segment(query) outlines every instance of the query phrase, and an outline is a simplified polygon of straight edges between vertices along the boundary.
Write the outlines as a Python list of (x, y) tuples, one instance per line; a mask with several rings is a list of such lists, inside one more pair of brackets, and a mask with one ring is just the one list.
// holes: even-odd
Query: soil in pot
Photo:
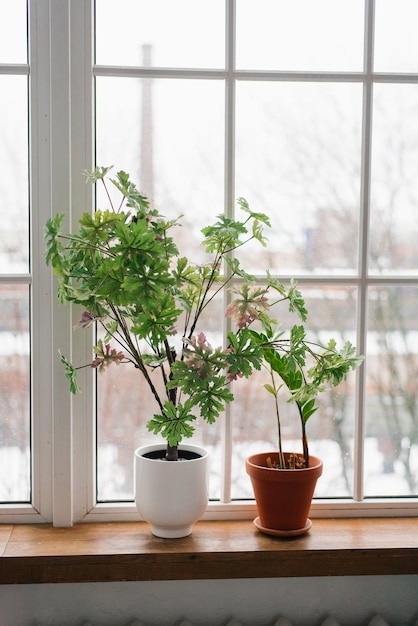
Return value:
[[(144, 454), (143, 455), (145, 458), (157, 460), (162, 460), (166, 461), (166, 451), (160, 449), (158, 450), (154, 450)], [(191, 460), (201, 458), (202, 455), (192, 451), (186, 450), (179, 450), (179, 456), (178, 461), (187, 460)]]

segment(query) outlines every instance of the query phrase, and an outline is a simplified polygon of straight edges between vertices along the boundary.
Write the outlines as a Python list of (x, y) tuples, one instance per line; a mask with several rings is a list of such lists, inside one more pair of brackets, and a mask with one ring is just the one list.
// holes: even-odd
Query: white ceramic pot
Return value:
[(208, 501), (208, 459), (209, 455), (206, 449), (195, 445), (181, 445), (180, 450), (198, 454), (197, 458), (176, 461), (168, 461), (155, 458), (148, 458), (143, 455), (156, 453), (165, 447), (161, 444), (145, 445), (135, 450), (135, 500), (138, 511), (143, 519), (151, 524), (151, 530), (154, 535), (164, 538), (177, 538), (189, 535), (192, 531), (192, 525), (201, 518), (206, 509)]

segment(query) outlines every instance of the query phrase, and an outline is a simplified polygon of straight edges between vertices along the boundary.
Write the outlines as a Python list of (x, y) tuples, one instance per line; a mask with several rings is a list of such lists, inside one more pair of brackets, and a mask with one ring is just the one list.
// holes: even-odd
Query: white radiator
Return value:
[[(380, 616), (376, 615), (372, 619), (368, 618), (362, 623), (362, 626), (397, 626), (393, 623), (391, 624)], [(281, 617), (271, 622), (271, 626), (302, 626), (301, 624), (297, 624), (284, 617)], [(331, 616), (323, 621), (320, 626), (347, 626)], [(241, 621), (233, 619), (218, 625), (221, 626), (245, 626)], [(185, 620), (179, 622), (176, 621), (172, 626), (198, 626), (191, 621)], [(134, 620), (125, 626), (147, 626), (147, 624), (137, 619)], [(99, 626), (99, 624), (94, 624), (90, 622), (85, 622), (82, 626)], [(418, 619), (414, 625), (418, 626)]]

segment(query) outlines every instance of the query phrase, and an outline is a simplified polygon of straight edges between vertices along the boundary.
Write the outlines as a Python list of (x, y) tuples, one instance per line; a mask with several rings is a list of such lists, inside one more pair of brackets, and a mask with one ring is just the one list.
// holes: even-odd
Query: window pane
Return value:
[[(223, 211), (224, 125), (224, 89), (222, 83), (213, 81), (152, 80), (152, 100), (143, 100), (144, 91), (150, 88), (149, 80), (97, 78), (97, 133), (96, 137), (97, 163), (105, 165), (115, 164), (115, 171), (123, 169), (131, 174), (132, 178), (164, 215), (171, 217), (182, 216), (183, 227), (176, 232), (176, 238), (181, 252), (200, 262), (205, 258), (199, 244), (201, 239), (200, 230)], [(156, 438), (146, 434), (145, 423), (157, 409), (137, 371), (124, 368), (108, 378), (99, 376), (98, 403), (98, 488), (99, 500), (133, 498), (132, 472), (133, 449), (150, 438), (154, 442)], [(104, 190), (99, 187), (97, 201), (100, 208), (108, 208), (108, 200)], [(138, 424), (132, 436), (132, 422)], [(214, 318), (218, 330), (220, 316)], [(108, 133), (109, 127), (118, 131)]]
[[(97, 375), (97, 401), (98, 405), (97, 434), (98, 447), (97, 452), (98, 464), (97, 489), (99, 501), (126, 500), (134, 500), (133, 484), (134, 448), (150, 443), (159, 443), (160, 439), (147, 431), (146, 423), (159, 409), (150, 390), (143, 377), (132, 365), (122, 364), (118, 367), (114, 366), (103, 375)], [(195, 424), (195, 435), (186, 441), (205, 446), (210, 451), (210, 497), (219, 499), (221, 439), (222, 418), (215, 425), (208, 425), (199, 418)], [(202, 315), (199, 327), (205, 334), (213, 347), (222, 345), (222, 323), (224, 316), (223, 298), (217, 297), (211, 304), (207, 312)], [(162, 389), (159, 370), (150, 370), (153, 383), (158, 389)], [(181, 345), (179, 336), (173, 336), (173, 343), (180, 351)]]
[[(316, 497), (345, 497), (352, 496), (354, 416), (354, 376), (350, 376), (347, 382), (318, 397), (318, 412), (313, 415), (307, 425), (310, 453), (326, 460), (322, 477), (317, 484)], [(251, 454), (261, 451), (277, 450), (277, 425), (272, 397), (262, 386), (269, 381), (268, 374), (265, 370), (260, 374), (254, 374), (248, 381), (240, 380), (237, 385), (239, 389), (239, 400), (232, 406), (233, 416), (232, 495), (236, 499), (253, 497), (249, 479), (245, 473), (245, 459)], [(332, 336), (340, 346), (348, 340), (355, 344), (356, 302), (356, 293), (354, 289), (329, 287), (325, 288), (304, 287), (300, 285), (309, 313), (307, 328), (312, 340), (326, 345)], [(300, 425), (296, 405), (287, 402), (288, 397), (284, 392), (280, 397), (280, 412), (285, 451), (302, 452)], [(277, 311), (276, 318), (283, 322), (284, 330), (295, 322), (284, 307)]]
[(28, 123), (27, 100), (27, 78), (23, 76), (0, 76), (0, 92), (2, 96), (0, 100), (0, 194), (2, 205), (0, 227), (0, 273), (26, 273), (28, 269)]
[[(27, 43), (26, 20), (26, 0), (13, 0), (13, 3), (8, 0), (0, 0), (0, 63), (27, 63)], [(7, 92), (0, 91), (2, 94)]]
[(417, 274), (418, 264), (417, 238), (418, 234), (418, 183), (416, 174), (418, 166), (418, 144), (416, 139), (418, 130), (418, 85), (397, 85), (376, 85), (373, 125), (373, 150), (372, 183), (370, 267), (372, 271), (380, 273), (385, 271), (393, 273), (412, 272)]
[(152, 92), (144, 93), (149, 84), (141, 79), (97, 78), (97, 149), (96, 162), (100, 165), (115, 165), (115, 171), (123, 170), (129, 172), (142, 191), (150, 197), (152, 204), (168, 217), (185, 216), (185, 220), (197, 237), (201, 228), (214, 216), (223, 211), (224, 129), (224, 98), (223, 83), (216, 81), (152, 80)]
[(237, 68), (242, 69), (278, 70), (341, 71), (361, 71), (363, 62), (363, 25), (364, 15), (363, 0), (286, 0), (238, 0), (237, 5)]
[[(170, 67), (219, 68), (225, 66), (225, 10), (223, 0), (175, 0), (150, 0), (96, 0), (96, 60), (97, 64), (138, 66), (147, 65)], [(151, 44), (153, 51), (151, 60), (147, 62), (143, 56), (143, 44)]]
[(375, 70), (381, 72), (418, 72), (418, 51), (416, 43), (416, 26), (418, 18), (418, 5), (416, 0), (379, 0), (376, 4), (375, 58)]
[(409, 287), (371, 288), (369, 300), (369, 326), (367, 358), (368, 392), (366, 399), (365, 483), (365, 496), (405, 496), (418, 494), (418, 432), (417, 428), (418, 368), (417, 342), (418, 334), (418, 324), (416, 312), (418, 289)]
[(0, 477), (0, 502), (28, 502), (30, 498), (30, 380), (29, 359), (29, 295), (27, 286), (1, 285), (0, 290)]
[(261, 83), (252, 81), (237, 84), (236, 173), (236, 194), (246, 197), (254, 211), (262, 211), (270, 215), (273, 227), (269, 234), (269, 257), (258, 252), (254, 256), (255, 270), (262, 270), (267, 267), (282, 273), (312, 272), (316, 273), (355, 272), (357, 267), (358, 247), (358, 236), (361, 106), (361, 91), (358, 85), (345, 84), (279, 83)]
[(146, 423), (157, 410), (147, 386), (139, 372), (132, 366), (114, 366), (111, 371), (97, 377), (97, 397), (98, 401), (97, 414), (97, 497), (99, 501), (133, 500), (134, 496), (133, 478), (134, 474), (134, 450), (139, 446), (148, 443), (158, 443), (158, 439), (147, 432)]

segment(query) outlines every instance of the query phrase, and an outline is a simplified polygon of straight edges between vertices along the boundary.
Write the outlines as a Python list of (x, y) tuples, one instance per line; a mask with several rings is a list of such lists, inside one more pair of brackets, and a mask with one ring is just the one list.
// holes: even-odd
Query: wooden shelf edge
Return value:
[(315, 520), (312, 530), (302, 537), (287, 539), (271, 537), (258, 532), (250, 521), (217, 521), (196, 523), (192, 535), (183, 539), (166, 540), (153, 537), (146, 523), (100, 523), (78, 524), (71, 528), (53, 528), (47, 525), (18, 525), (0, 528), (0, 584), (58, 583), (250, 578), (418, 574), (418, 521), (414, 518), (370, 519)]

